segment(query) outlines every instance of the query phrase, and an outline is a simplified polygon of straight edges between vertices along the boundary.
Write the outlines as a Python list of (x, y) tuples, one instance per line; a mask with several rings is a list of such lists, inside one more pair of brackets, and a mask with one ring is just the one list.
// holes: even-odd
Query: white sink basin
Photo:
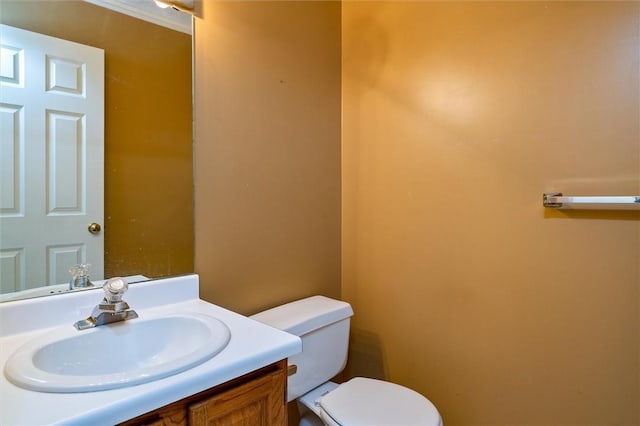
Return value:
[(56, 329), (27, 343), (12, 354), (5, 366), (4, 374), (12, 383), (30, 390), (46, 392), (89, 392), (130, 386), (156, 380), (184, 371), (208, 360), (225, 348), (230, 338), (230, 332), (227, 326), (216, 318), (199, 314), (182, 314), (165, 317), (148, 319), (141, 318), (115, 323), (81, 331), (76, 330), (72, 324)]

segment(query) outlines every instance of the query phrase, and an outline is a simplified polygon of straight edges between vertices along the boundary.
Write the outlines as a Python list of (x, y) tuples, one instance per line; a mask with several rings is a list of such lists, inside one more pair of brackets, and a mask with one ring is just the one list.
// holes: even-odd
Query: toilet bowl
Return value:
[(426, 398), (417, 392), (397, 384), (369, 378), (356, 377), (342, 384), (333, 383), (329, 380), (345, 368), (347, 358), (350, 321), (353, 311), (348, 303), (321, 296), (315, 296), (282, 305), (256, 314), (250, 318), (301, 337), (304, 351), (288, 359), (290, 367), (295, 365), (295, 373), (288, 377), (288, 402), (297, 400), (301, 417), (300, 425), (308, 426), (325, 425), (332, 426), (381, 425), (442, 426), (442, 420), (435, 406)]

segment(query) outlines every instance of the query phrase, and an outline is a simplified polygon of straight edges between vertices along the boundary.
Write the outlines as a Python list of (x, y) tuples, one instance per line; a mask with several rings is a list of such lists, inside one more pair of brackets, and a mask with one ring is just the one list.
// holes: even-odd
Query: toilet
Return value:
[(301, 415), (300, 426), (326, 425), (331, 426), (370, 426), (379, 425), (442, 426), (442, 420), (435, 406), (424, 396), (406, 387), (380, 380), (358, 377), (341, 384), (334, 383), (329, 380), (345, 368), (347, 358), (350, 322), (353, 311), (348, 303), (321, 296), (315, 296), (285, 304), (256, 314), (250, 318), (298, 336), (302, 339), (303, 351), (289, 358), (288, 402), (297, 400)]

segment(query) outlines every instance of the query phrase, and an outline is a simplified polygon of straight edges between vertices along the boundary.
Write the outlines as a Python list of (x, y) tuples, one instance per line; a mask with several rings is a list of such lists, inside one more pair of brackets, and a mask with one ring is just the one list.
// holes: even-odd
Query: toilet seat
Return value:
[(363, 425), (385, 425), (438, 426), (442, 424), (440, 416), (436, 408), (427, 398), (412, 390), (402, 386), (388, 382), (372, 379), (358, 377), (340, 385), (334, 390), (320, 398), (321, 418), (328, 424), (334, 424), (342, 426)]

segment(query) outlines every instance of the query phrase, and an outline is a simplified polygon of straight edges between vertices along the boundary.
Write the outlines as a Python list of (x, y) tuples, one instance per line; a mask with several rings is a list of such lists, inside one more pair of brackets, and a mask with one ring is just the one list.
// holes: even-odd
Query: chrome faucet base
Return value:
[(122, 298), (129, 286), (123, 278), (114, 278), (109, 280), (104, 284), (103, 289), (105, 296), (101, 303), (94, 308), (92, 314), (88, 318), (75, 322), (74, 327), (78, 330), (83, 330), (107, 324), (138, 318), (138, 314), (133, 310), (129, 306)]
[(102, 312), (95, 316), (91, 316), (83, 320), (78, 321), (74, 325), (75, 328), (79, 330), (83, 330), (111, 323), (123, 321), (138, 318), (138, 314), (133, 310), (128, 310), (126, 311), (117, 313), (107, 312)]

